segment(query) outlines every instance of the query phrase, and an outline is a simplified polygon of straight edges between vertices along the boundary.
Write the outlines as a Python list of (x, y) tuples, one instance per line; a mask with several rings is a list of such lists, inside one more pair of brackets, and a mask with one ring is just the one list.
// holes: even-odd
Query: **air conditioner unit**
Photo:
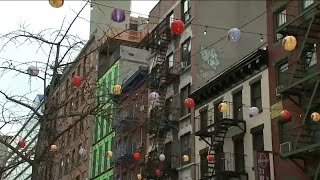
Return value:
[(277, 97), (281, 95), (280, 92), (279, 94), (280, 89), (284, 88), (284, 85), (281, 85), (277, 87), (276, 90), (276, 95)]
[(281, 155), (285, 154), (291, 151), (292, 149), (292, 142), (287, 142), (280, 144), (280, 151)]
[(186, 62), (181, 62), (181, 69), (186, 69), (184, 68), (188, 67), (188, 63)]

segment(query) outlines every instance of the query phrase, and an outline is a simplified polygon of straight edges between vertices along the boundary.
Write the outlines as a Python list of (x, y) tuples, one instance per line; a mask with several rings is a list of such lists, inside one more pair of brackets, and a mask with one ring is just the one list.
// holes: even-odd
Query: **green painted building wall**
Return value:
[(93, 145), (90, 157), (91, 161), (91, 178), (95, 180), (113, 180), (113, 167), (111, 166), (112, 158), (108, 158), (106, 154), (109, 151), (113, 151), (113, 147), (114, 143), (115, 133), (112, 128), (111, 121), (112, 123), (114, 104), (109, 100), (109, 96), (112, 92), (113, 86), (119, 83), (119, 62), (116, 62), (97, 82), (97, 101), (103, 104), (103, 109), (102, 113), (96, 116), (94, 124)]

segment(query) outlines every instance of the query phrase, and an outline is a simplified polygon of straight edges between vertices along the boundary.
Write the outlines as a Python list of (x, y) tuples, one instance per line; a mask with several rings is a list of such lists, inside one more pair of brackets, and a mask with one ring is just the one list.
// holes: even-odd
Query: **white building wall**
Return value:
[[(271, 125), (270, 114), (269, 90), (268, 75), (268, 71), (267, 69), (252, 77), (241, 84), (235, 87), (216, 99), (207, 104), (209, 106), (208, 109), (214, 108), (214, 104), (212, 104), (223, 97), (223, 101), (232, 102), (232, 92), (242, 86), (242, 100), (244, 105), (243, 110), (243, 117), (246, 122), (246, 132), (244, 138), (244, 151), (246, 156), (245, 159), (245, 169), (248, 174), (248, 180), (254, 180), (255, 176), (253, 154), (253, 147), (252, 134), (250, 134), (250, 129), (258, 126), (259, 125), (264, 124), (263, 135), (264, 133), (264, 147), (265, 151), (272, 151)], [(250, 93), (250, 86), (249, 82), (256, 78), (261, 75), (261, 86), (262, 102), (263, 112), (254, 117), (250, 117), (249, 113), (249, 109), (251, 104)], [(195, 138), (195, 150), (196, 164), (200, 164), (200, 156), (199, 151), (209, 146), (202, 140), (197, 136)], [(226, 138), (224, 142), (224, 152), (228, 152), (233, 153), (234, 150), (232, 138)], [(270, 165), (271, 179), (274, 179), (273, 164), (273, 158), (271, 153), (270, 156)], [(229, 137), (235, 135), (233, 130), (229, 130), (229, 131), (225, 137)], [(199, 110), (201, 107), (195, 110), (195, 117), (199, 116)], [(199, 130), (199, 124), (201, 123), (196, 122), (196, 130)], [(197, 170), (197, 177), (200, 177), (199, 170)]]

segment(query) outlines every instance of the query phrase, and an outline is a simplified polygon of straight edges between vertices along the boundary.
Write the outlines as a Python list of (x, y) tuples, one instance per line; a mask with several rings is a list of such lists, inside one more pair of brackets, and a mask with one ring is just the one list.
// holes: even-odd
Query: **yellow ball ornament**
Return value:
[(112, 151), (108, 151), (107, 153), (107, 157), (111, 158), (113, 154)]
[(55, 8), (59, 8), (63, 6), (64, 2), (64, 0), (49, 0), (49, 4), (53, 7)]
[(218, 107), (218, 110), (221, 112), (227, 112), (228, 110), (228, 105), (225, 103), (220, 103)]
[(282, 44), (283, 48), (287, 51), (291, 51), (295, 49), (297, 44), (297, 41), (295, 37), (293, 36), (287, 36), (283, 39)]
[(189, 156), (187, 155), (183, 155), (182, 159), (183, 159), (184, 162), (188, 162), (189, 160)]
[(115, 85), (113, 88), (113, 93), (114, 95), (118, 95), (121, 94), (122, 90), (122, 89), (121, 85)]
[(56, 152), (58, 149), (57, 145), (54, 145), (54, 144), (50, 146), (50, 151), (52, 152)]
[(313, 112), (311, 115), (311, 119), (314, 121), (319, 121), (320, 119), (320, 114), (316, 112)]
[(142, 179), (142, 175), (141, 174), (137, 174), (137, 179), (140, 180)]

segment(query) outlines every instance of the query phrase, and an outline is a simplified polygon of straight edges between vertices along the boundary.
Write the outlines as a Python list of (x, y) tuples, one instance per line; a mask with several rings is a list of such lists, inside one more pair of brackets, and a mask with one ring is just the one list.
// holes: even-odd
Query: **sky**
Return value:
[[(19, 25), (25, 24), (29, 31), (36, 33), (42, 30), (50, 28), (54, 29), (59, 29), (64, 18), (65, 18), (65, 27), (68, 25), (85, 3), (84, 1), (65, 1), (64, 5), (60, 8), (52, 8), (46, 0), (41, 1), (0, 1), (0, 33), (1, 37), (5, 34), (19, 29)], [(36, 97), (36, 94), (43, 92), (43, 82), (39, 79), (22, 74), (10, 72), (2, 76), (1, 69), (0, 70), (0, 90), (4, 91), (10, 95), (19, 95), (32, 100)], [(22, 70), (26, 70), (29, 65), (33, 65), (40, 68), (44, 65), (35, 62), (44, 62), (47, 56), (44, 52), (36, 50), (40, 47), (33, 43), (27, 43), (21, 46), (17, 46), (18, 44), (9, 43), (0, 53), (0, 67), (6, 65), (9, 60), (13, 60), (13, 64), (20, 64), (26, 62), (33, 62), (31, 64), (18, 66)], [(90, 5), (88, 5), (81, 14), (82, 19), (77, 19), (75, 23), (70, 30), (70, 34), (77, 35), (82, 39), (88, 40), (89, 34)], [(155, 6), (158, 1), (131, 1), (131, 10), (132, 12), (147, 16), (150, 10)], [(7, 127), (0, 130), (4, 134), (15, 132), (11, 127)], [(25, 109), (20, 109), (14, 107), (15, 113), (26, 113)], [(4, 104), (4, 99), (2, 95), (0, 95), (0, 105)], [(0, 49), (5, 42), (0, 39)], [(12, 109), (13, 104), (9, 104), (5, 107)], [(42, 75), (41, 70), (39, 75)]]

